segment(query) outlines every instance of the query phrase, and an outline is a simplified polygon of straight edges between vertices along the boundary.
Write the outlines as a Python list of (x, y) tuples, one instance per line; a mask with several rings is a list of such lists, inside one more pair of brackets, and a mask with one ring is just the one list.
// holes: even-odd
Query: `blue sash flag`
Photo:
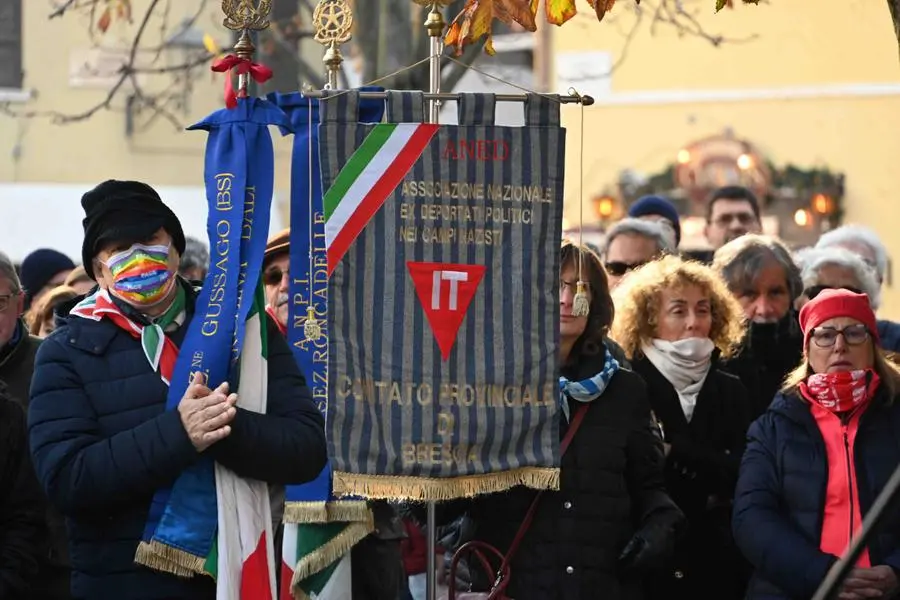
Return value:
[[(243, 345), (244, 327), (259, 279), (269, 225), (274, 157), (268, 125), (289, 128), (289, 122), (277, 107), (263, 100), (241, 99), (236, 109), (217, 111), (189, 129), (210, 131), (206, 153), (205, 179), (209, 209), (207, 225), (211, 258), (209, 273), (196, 302), (195, 311), (176, 363), (167, 400), (167, 410), (176, 410), (193, 375), (199, 371), (205, 375), (207, 386), (213, 389), (228, 380), (233, 391), (239, 388), (235, 379), (240, 350)], [(143, 538), (136, 556), (136, 561), (152, 568), (186, 576), (199, 573), (216, 574), (216, 538), (218, 523), (215, 471), (212, 458), (204, 456), (183, 473), (170, 489), (159, 490), (153, 499)]]
[[(278, 105), (289, 115), (294, 133), (292, 160), (290, 227), (290, 299), (286, 338), (320, 410), (326, 416), (328, 335), (326, 324), (328, 275), (318, 143), (319, 100), (293, 94), (270, 94), (269, 99)], [(349, 558), (349, 550), (373, 529), (372, 516), (365, 501), (352, 498), (335, 499), (331, 492), (332, 467), (328, 463), (316, 479), (304, 485), (286, 487), (281, 598), (314, 596), (326, 588), (350, 597), (350, 580), (339, 575), (350, 571), (337, 568)], [(362, 121), (380, 121), (384, 112), (384, 102), (374, 101), (362, 105), (359, 116)], [(308, 339), (304, 329), (310, 307), (322, 332), (316, 339)]]
[[(268, 98), (283, 109), (290, 119), (294, 136), (292, 157), (290, 231), (290, 297), (287, 339), (319, 409), (325, 416), (327, 395), (327, 260), (325, 244), (324, 215), (318, 145), (319, 101), (297, 93), (287, 94), (271, 94)], [(332, 507), (330, 519), (326, 513), (325, 503), (335, 501), (331, 491), (331, 468), (329, 462), (316, 480), (300, 486), (287, 486), (285, 518), (287, 522), (323, 522), (327, 520), (358, 520), (367, 516), (346, 504)], [(379, 100), (360, 102), (359, 120), (370, 123), (382, 121), (385, 103)], [(307, 340), (303, 329), (310, 303), (314, 307), (317, 320), (322, 329), (322, 336), (314, 341)], [(361, 90), (379, 91), (383, 88), (369, 87)]]

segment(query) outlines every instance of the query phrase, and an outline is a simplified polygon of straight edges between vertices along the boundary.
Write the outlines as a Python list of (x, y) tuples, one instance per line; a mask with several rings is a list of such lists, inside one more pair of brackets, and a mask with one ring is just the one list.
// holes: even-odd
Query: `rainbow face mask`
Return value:
[(163, 300), (172, 288), (176, 281), (169, 269), (168, 262), (170, 245), (151, 245), (135, 244), (129, 249), (111, 256), (105, 263), (114, 277), (112, 293), (135, 307), (151, 307)]

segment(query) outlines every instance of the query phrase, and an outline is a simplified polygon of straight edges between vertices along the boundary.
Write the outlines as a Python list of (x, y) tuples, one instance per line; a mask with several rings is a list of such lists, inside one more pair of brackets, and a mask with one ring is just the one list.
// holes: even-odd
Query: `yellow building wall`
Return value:
[[(52, 111), (72, 116), (90, 108), (107, 97), (107, 89), (85, 89), (70, 86), (70, 60), (92, 46), (87, 14), (73, 11), (61, 18), (47, 19), (52, 7), (46, 2), (23, 0), (23, 69), (25, 73), (23, 88), (35, 94), (29, 102), (9, 104), (9, 112), (19, 116), (0, 114), (0, 182), (43, 182), (85, 184), (85, 190), (107, 178), (143, 180), (156, 186), (203, 186), (204, 149), (207, 137), (205, 132), (186, 132), (160, 117), (146, 129), (141, 127), (153, 112), (146, 108), (136, 116), (137, 129), (132, 136), (126, 136), (125, 101), (130, 92), (124, 89), (112, 101), (110, 110), (100, 110), (87, 120), (63, 125), (56, 124), (46, 115)], [(200, 120), (215, 109), (224, 107), (223, 76), (201, 67), (194, 78), (188, 113), (175, 112), (182, 125), (187, 126)], [(149, 0), (133, 0), (134, 24), (115, 20), (107, 34), (95, 38), (103, 45), (122, 48), (129, 45)], [(276, 194), (286, 198), (289, 188), (290, 139), (274, 133), (277, 155)], [(207, 8), (197, 20), (197, 26), (209, 30), (223, 46), (231, 34), (217, 25), (222, 22), (221, 4), (207, 1)], [(195, 14), (199, 0), (180, 0), (170, 4), (168, 34), (172, 34), (181, 20)], [(146, 29), (144, 40), (148, 47), (159, 45), (162, 26), (161, 10)], [(142, 76), (145, 90), (152, 93), (156, 86), (171, 86), (174, 80), (168, 75)], [(184, 63), (183, 55), (178, 51), (169, 51), (155, 67)], [(52, 215), (35, 215), (36, 221), (51, 219)]]
[[(888, 8), (884, 2), (857, 0), (835, 4), (812, 0), (794, 0), (754, 6), (740, 5), (713, 15), (713, 0), (704, 1), (708, 9), (696, 18), (705, 31), (735, 39), (758, 37), (742, 43), (724, 42), (717, 48), (697, 36), (679, 36), (671, 26), (659, 25), (655, 36), (649, 33), (650, 11), (644, 11), (644, 24), (628, 48), (624, 61), (612, 76), (612, 92), (584, 112), (585, 158), (585, 214), (591, 214), (590, 196), (615, 183), (621, 170), (628, 167), (650, 175), (675, 161), (677, 150), (693, 141), (732, 128), (736, 137), (751, 142), (778, 167), (790, 162), (805, 168), (823, 166), (846, 174), (845, 223), (855, 222), (875, 228), (897, 263), (900, 259), (900, 202), (900, 170), (900, 61)], [(628, 2), (620, 1), (614, 9), (615, 21), (598, 23), (585, 18), (554, 30), (553, 48), (559, 60), (564, 60), (565, 53), (607, 50), (620, 57), (624, 36), (633, 20)], [(728, 101), (724, 100), (677, 102), (670, 97), (673, 90), (702, 91), (745, 91), (781, 89), (795, 97), (801, 87), (832, 88), (823, 97)], [(577, 142), (582, 125), (578, 107), (564, 107), (562, 119), (570, 134), (567, 152), (566, 219), (577, 223), (579, 157)], [(885, 287), (882, 316), (900, 320), (900, 270), (894, 270), (895, 285)], [(865, 97), (851, 90), (883, 83), (885, 91)], [(635, 92), (651, 97), (638, 105)], [(833, 92), (835, 85), (844, 84), (844, 91)]]

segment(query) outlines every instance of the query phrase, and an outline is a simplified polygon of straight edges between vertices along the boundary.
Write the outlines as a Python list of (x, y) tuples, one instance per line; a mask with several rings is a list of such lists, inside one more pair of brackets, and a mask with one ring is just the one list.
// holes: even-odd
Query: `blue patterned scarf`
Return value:
[(560, 375), (559, 382), (560, 395), (559, 399), (561, 408), (567, 421), (571, 420), (568, 398), (584, 403), (590, 402), (602, 395), (605, 389), (620, 366), (617, 360), (613, 357), (608, 348), (604, 346), (605, 354), (604, 365), (600, 372), (589, 378), (577, 382), (571, 381)]

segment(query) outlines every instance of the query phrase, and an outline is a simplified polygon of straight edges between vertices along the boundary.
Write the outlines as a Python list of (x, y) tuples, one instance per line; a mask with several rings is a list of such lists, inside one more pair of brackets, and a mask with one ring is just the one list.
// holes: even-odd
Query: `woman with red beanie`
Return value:
[[(867, 296), (843, 289), (829, 289), (820, 293), (800, 310), (800, 323), (805, 344), (801, 364), (790, 374), (769, 409), (750, 428), (735, 495), (733, 526), (736, 542), (756, 570), (747, 595), (748, 600), (810, 599), (834, 563), (861, 529), (861, 522), (900, 460), (900, 371), (886, 360), (879, 343), (876, 320)], [(890, 598), (897, 594), (900, 563), (900, 511), (894, 510), (871, 540), (841, 590), (839, 599)]]

